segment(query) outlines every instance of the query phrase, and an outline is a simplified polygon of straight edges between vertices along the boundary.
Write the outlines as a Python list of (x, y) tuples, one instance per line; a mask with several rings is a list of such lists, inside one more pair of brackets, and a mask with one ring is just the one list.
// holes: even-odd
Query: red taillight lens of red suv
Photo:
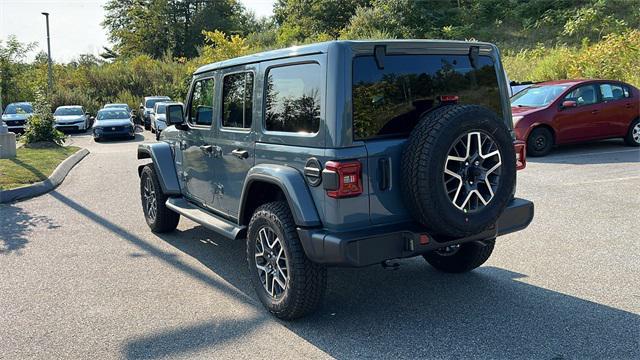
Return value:
[(340, 162), (334, 161), (329, 161), (325, 163), (325, 169), (323, 172), (323, 180), (328, 197), (337, 198), (344, 198), (357, 196), (362, 194), (361, 163), (357, 161)]
[(514, 143), (514, 147), (516, 156), (516, 168), (517, 170), (521, 170), (525, 168), (526, 166), (526, 144), (525, 142), (520, 140), (516, 140)]

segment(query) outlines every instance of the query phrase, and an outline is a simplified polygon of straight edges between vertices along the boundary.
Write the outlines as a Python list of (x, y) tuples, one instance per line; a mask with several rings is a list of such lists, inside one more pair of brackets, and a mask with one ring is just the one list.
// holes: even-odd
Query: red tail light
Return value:
[(323, 180), (328, 197), (339, 198), (353, 197), (362, 194), (361, 163), (358, 161), (338, 162), (334, 161), (328, 161), (325, 165), (325, 169), (323, 172)]
[(514, 142), (514, 146), (516, 157), (516, 168), (517, 170), (521, 170), (525, 168), (526, 166), (526, 143), (523, 141), (517, 140)]

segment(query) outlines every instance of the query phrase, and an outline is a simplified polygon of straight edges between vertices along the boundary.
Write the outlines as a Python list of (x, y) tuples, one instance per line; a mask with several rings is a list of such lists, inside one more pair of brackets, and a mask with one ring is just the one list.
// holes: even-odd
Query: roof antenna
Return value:
[(384, 58), (386, 55), (386, 46), (384, 45), (377, 45), (375, 46), (374, 47), (374, 53), (376, 64), (379, 70), (380, 69), (384, 69)]

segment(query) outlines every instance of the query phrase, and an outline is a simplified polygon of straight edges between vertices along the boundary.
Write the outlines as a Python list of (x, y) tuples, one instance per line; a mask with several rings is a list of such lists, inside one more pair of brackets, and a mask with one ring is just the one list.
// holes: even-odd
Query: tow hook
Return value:
[(381, 261), (381, 265), (384, 269), (388, 269), (395, 270), (399, 269), (400, 264), (397, 262), (391, 262), (390, 260), (386, 260), (382, 262)]

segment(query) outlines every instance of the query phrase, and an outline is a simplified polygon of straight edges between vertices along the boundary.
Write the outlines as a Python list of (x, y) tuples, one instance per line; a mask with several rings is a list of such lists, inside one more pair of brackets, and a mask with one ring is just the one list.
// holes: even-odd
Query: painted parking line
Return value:
[(611, 182), (619, 182), (623, 181), (640, 179), (640, 176), (632, 176), (628, 177), (623, 177), (617, 178), (603, 179), (571, 183), (563, 183), (557, 185), (566, 186), (586, 185), (593, 184)]
[(575, 154), (565, 155), (557, 155), (549, 158), (552, 159), (556, 159), (561, 160), (567, 158), (579, 157), (586, 156), (592, 156), (603, 155), (621, 153), (628, 153), (635, 152), (639, 154), (640, 156), (640, 150), (638, 149), (631, 149), (627, 150), (618, 150), (614, 151), (598, 152), (592, 152)]

